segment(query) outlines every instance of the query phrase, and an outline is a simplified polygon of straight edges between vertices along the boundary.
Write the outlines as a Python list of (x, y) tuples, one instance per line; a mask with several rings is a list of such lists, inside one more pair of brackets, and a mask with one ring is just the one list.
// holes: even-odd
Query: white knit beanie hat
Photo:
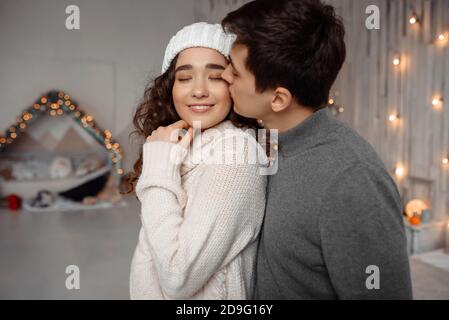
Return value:
[(221, 53), (229, 60), (229, 53), (232, 45), (235, 39), (235, 35), (230, 34), (226, 34), (220, 24), (211, 24), (204, 22), (199, 22), (184, 27), (173, 36), (167, 45), (162, 66), (162, 73), (166, 72), (170, 65), (170, 64), (179, 52), (188, 48), (197, 47), (202, 47), (214, 49)]

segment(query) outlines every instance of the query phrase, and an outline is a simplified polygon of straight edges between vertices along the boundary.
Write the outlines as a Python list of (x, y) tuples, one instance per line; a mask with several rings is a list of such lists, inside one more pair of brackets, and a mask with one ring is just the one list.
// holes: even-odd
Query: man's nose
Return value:
[(227, 82), (230, 84), (232, 84), (232, 74), (230, 70), (230, 65), (228, 65), (225, 69), (222, 74), (222, 78)]

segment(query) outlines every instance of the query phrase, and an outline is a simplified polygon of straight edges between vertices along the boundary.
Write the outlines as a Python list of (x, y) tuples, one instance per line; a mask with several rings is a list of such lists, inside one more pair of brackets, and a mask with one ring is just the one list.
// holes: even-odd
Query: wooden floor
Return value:
[[(437, 252), (431, 252), (415, 257), (411, 258), (411, 266), (414, 296), (415, 299), (428, 299), (449, 300), (449, 270), (447, 267), (449, 260), (449, 254), (445, 257), (446, 261), (442, 263), (441, 258), (444, 255)], [(438, 254), (438, 260), (434, 259), (431, 255), (436, 256), (436, 253)]]
[[(137, 236), (140, 225), (138, 202), (133, 198), (127, 198), (127, 207), (116, 207), (112, 209), (71, 212), (14, 213), (4, 210), (0, 212), (0, 299), (129, 299), (128, 284), (130, 263), (137, 240)], [(449, 271), (432, 266), (416, 258), (411, 258), (411, 265), (415, 299), (449, 299)], [(66, 279), (69, 275), (65, 273), (68, 265), (78, 265), (80, 272), (80, 290), (70, 290), (66, 289)]]
[[(129, 269), (131, 260), (137, 241), (137, 236), (140, 225), (138, 202), (130, 198), (126, 207), (117, 207), (106, 209), (66, 212), (28, 212), (12, 213), (8, 211), (0, 211), (0, 299), (129, 299)], [(80, 290), (66, 290), (66, 268), (69, 264), (79, 266), (80, 278)]]

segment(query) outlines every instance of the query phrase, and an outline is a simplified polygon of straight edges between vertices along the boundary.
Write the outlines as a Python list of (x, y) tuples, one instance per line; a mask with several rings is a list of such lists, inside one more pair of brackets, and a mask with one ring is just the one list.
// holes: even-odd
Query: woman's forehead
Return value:
[(228, 63), (227, 59), (219, 52), (215, 50), (210, 48), (198, 47), (188, 48), (181, 51), (178, 57), (177, 61), (176, 66), (187, 65), (185, 64), (191, 65), (194, 67), (204, 67), (208, 64), (218, 64), (226, 66)]

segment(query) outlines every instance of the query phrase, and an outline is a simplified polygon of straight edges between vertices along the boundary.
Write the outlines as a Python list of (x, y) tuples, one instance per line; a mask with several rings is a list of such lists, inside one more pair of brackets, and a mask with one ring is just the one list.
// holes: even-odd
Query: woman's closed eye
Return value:
[(177, 80), (181, 82), (185, 82), (190, 80), (193, 78), (189, 77), (181, 77), (177, 79)]
[[(222, 74), (218, 74), (216, 75), (209, 75), (208, 78), (209, 80), (216, 81), (224, 81), (224, 80), (221, 75)], [(186, 82), (193, 79), (192, 78), (191, 76), (181, 76), (176, 79), (176, 80), (182, 82)]]
[(210, 80), (219, 81), (224, 81), (224, 80), (221, 75), (217, 75), (213, 76), (210, 76), (209, 78)]
[(209, 74), (209, 79), (215, 81), (225, 81), (222, 76), (222, 72), (218, 73), (213, 73)]

